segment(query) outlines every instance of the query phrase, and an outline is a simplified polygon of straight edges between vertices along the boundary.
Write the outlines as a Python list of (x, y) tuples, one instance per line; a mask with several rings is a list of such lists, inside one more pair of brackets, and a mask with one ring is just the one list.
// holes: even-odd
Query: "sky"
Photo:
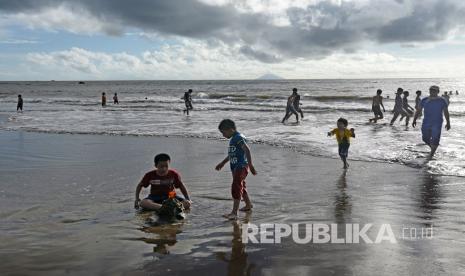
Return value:
[(266, 74), (273, 74), (289, 79), (366, 78), (462, 78), (465, 74), (465, 1), (459, 0), (203, 0), (0, 0), (0, 80), (151, 80), (254, 79)]

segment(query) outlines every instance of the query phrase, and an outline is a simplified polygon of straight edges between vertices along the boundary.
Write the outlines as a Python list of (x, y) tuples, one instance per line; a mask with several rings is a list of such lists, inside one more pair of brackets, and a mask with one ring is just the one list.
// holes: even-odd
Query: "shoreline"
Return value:
[[(225, 143), (229, 140), (218, 136), (201, 135), (167, 134), (168, 135), (160, 134), (141, 134), (119, 133), (97, 132), (85, 132), (51, 131), (31, 130), (23, 129), (19, 130), (9, 129), (0, 129), (0, 132), (23, 132), (35, 134), (66, 135), (76, 135), (97, 136), (120, 137), (149, 138), (164, 138), (187, 139), (221, 142)], [(418, 170), (428, 174), (443, 177), (448, 177), (465, 178), (465, 176), (436, 173), (431, 173), (425, 170), (424, 164), (415, 163), (411, 164), (403, 162), (374, 159), (373, 160), (355, 159), (350, 157), (346, 160), (353, 162), (375, 163), (384, 164), (392, 164)], [(270, 148), (282, 149), (306, 156), (340, 161), (340, 158), (336, 155), (332, 157), (321, 154), (316, 154), (310, 151), (298, 150), (298, 146), (293, 146), (282, 144), (278, 144), (265, 141), (255, 141), (247, 141), (252, 145), (262, 145), (272, 147)], [(336, 147), (335, 143), (334, 147)]]

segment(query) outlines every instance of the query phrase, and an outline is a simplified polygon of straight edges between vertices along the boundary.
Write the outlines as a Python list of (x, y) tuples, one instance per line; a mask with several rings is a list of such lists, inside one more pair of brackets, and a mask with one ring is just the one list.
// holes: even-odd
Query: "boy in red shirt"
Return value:
[[(182, 181), (179, 173), (172, 169), (169, 169), (170, 161), (170, 156), (163, 153), (155, 156), (154, 160), (156, 169), (145, 174), (140, 182), (137, 186), (135, 196), (135, 208), (141, 207), (146, 210), (158, 210), (162, 206), (162, 202), (168, 198), (170, 192), (175, 192), (176, 188), (180, 189), (184, 197), (176, 196), (177, 199), (182, 202), (185, 209), (190, 209), (191, 203), (188, 191)], [(150, 195), (141, 201), (139, 197), (142, 187), (146, 188), (151, 185)]]

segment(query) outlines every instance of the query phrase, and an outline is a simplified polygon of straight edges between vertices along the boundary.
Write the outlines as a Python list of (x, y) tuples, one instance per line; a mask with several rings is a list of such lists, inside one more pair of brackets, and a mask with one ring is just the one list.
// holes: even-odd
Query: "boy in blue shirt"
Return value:
[(253, 206), (247, 192), (245, 179), (247, 176), (249, 167), (252, 174), (256, 175), (257, 173), (253, 165), (250, 150), (246, 142), (245, 137), (236, 130), (235, 124), (231, 119), (226, 119), (221, 121), (218, 128), (224, 137), (230, 139), (228, 154), (226, 158), (215, 167), (217, 171), (221, 170), (226, 163), (230, 162), (231, 171), (232, 171), (233, 180), (231, 188), (231, 193), (234, 201), (231, 213), (222, 216), (228, 219), (233, 220), (237, 219), (237, 215), (239, 208), (241, 197), (247, 205), (239, 210), (246, 212), (251, 211)]

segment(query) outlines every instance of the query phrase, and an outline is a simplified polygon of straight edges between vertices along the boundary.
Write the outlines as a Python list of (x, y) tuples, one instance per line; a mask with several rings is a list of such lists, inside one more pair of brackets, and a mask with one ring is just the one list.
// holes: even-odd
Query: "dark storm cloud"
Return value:
[(309, 5), (305, 8), (289, 8), (286, 13), (290, 24), (283, 26), (272, 24), (272, 18), (265, 14), (239, 12), (233, 5), (213, 6), (192, 0), (164, 0), (160, 1), (148, 0), (129, 1), (125, 0), (102, 0), (98, 1), (84, 0), (14, 0), (0, 1), (0, 12), (11, 14), (19, 12), (34, 13), (44, 9), (62, 6), (78, 11), (83, 9), (99, 20), (115, 27), (102, 30), (110, 35), (119, 34), (118, 29), (135, 28), (150, 32), (200, 39), (216, 39), (231, 45), (241, 45), (239, 52), (248, 57), (268, 63), (274, 63), (286, 58), (304, 57), (309, 58), (322, 58), (336, 51), (352, 51), (367, 41), (379, 43), (399, 43), (403, 44), (442, 40), (452, 31), (464, 25), (465, 4), (460, 0), (373, 0), (363, 4), (353, 1), (337, 4), (327, 1)]
[(262, 51), (256, 50), (247, 45), (241, 47), (240, 50), (241, 53), (247, 56), (265, 63), (277, 63), (281, 61), (281, 59), (280, 58)]

